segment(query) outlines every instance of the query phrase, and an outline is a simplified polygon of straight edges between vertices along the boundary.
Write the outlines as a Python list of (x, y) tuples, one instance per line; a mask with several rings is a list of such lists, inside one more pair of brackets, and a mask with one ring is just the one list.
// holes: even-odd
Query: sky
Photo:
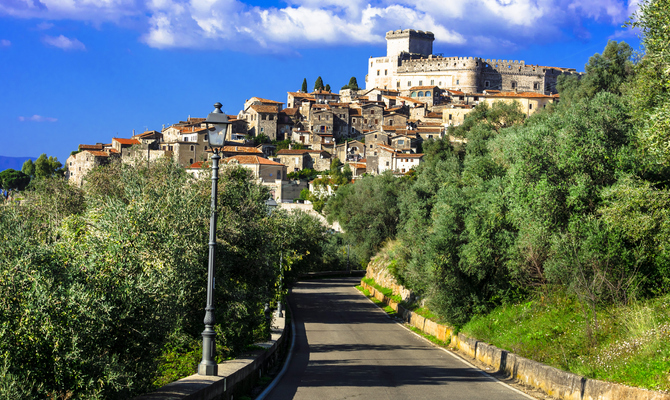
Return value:
[(337, 92), (353, 75), (364, 88), (368, 57), (386, 56), (385, 32), (405, 28), (430, 31), (436, 36), (432, 52), (446, 56), (469, 56), (496, 59), (524, 60), (529, 64), (574, 68), (581, 72), (593, 53), (602, 52), (608, 40), (625, 41), (635, 49), (639, 48), (638, 34), (622, 26), (637, 9), (637, 0), (284, 0), (0, 0), (0, 116), (4, 125), (0, 135), (0, 155), (14, 157), (56, 156), (62, 163), (79, 144), (110, 143), (113, 137), (128, 138), (135, 132), (157, 130), (190, 117), (206, 117), (215, 102), (222, 102), (224, 113), (238, 114), (245, 100), (255, 96), (285, 102), (288, 91), (298, 91), (305, 77), (311, 91), (318, 75)]

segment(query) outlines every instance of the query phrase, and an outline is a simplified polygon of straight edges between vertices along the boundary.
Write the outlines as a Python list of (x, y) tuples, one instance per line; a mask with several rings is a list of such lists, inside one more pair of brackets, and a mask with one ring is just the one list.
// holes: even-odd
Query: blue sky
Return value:
[(595, 52), (601, 52), (609, 39), (624, 40), (636, 49), (640, 44), (636, 34), (621, 26), (637, 8), (637, 0), (399, 0), (394, 1), (324, 0), (255, 1), (221, 0), (0, 0), (0, 116), (4, 122), (0, 142), (0, 156), (37, 156), (42, 153), (56, 156), (63, 162), (80, 143), (111, 142), (112, 137), (130, 137), (133, 130), (158, 129), (191, 116), (204, 117), (213, 109), (212, 104), (220, 100), (228, 114), (237, 114), (246, 99), (255, 96), (286, 102), (286, 91), (297, 91), (305, 77), (311, 90), (318, 75), (336, 91), (354, 76), (364, 86), (368, 58), (386, 55), (384, 32), (397, 29), (419, 29), (435, 33), (434, 52), (449, 56), (476, 56), (486, 58), (524, 60), (528, 63), (582, 69)]

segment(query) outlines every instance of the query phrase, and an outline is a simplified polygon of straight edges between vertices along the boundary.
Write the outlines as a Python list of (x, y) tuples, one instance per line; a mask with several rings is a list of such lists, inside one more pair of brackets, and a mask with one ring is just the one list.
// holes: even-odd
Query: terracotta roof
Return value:
[(282, 149), (277, 152), (277, 155), (301, 155), (306, 153), (310, 153), (308, 149)]
[(458, 95), (465, 95), (465, 93), (459, 90), (455, 90), (447, 89), (445, 90), (451, 94)]
[(402, 155), (398, 158), (421, 158), (425, 155), (422, 153), (402, 153)]
[(383, 150), (391, 152), (395, 154), (397, 151), (396, 149), (387, 145), (381, 144), (377, 144), (377, 147)]
[(199, 161), (190, 165), (189, 168), (198, 169), (205, 168), (203, 167), (208, 167), (210, 166), (203, 161)]
[(383, 131), (396, 131), (398, 127), (396, 126), (387, 126), (383, 125), (382, 128)]
[(398, 99), (400, 99), (404, 101), (408, 101), (414, 103), (425, 104), (422, 102), (411, 98), (399, 96), (398, 95)]
[(319, 109), (328, 110), (331, 108), (326, 104), (313, 104), (311, 107), (314, 109)]
[(308, 98), (312, 97), (311, 94), (307, 93), (297, 92), (287, 92), (295, 98)]
[(338, 94), (323, 90), (318, 90), (320, 91), (315, 91), (309, 94), (315, 95), (313, 94), (324, 95), (329, 95), (338, 96), (339, 98), (339, 94)]
[(132, 145), (141, 144), (139, 140), (133, 139), (115, 138), (113, 138), (113, 141), (117, 141), (119, 143), (123, 145)]
[(105, 150), (109, 152), (110, 153), (114, 153), (116, 154), (121, 153), (119, 151), (113, 148), (110, 148)]
[(336, 102), (332, 102), (328, 104), (331, 107), (335, 107), (348, 108), (350, 105), (350, 103), (344, 102), (345, 103)]
[(408, 90), (424, 90), (435, 89), (439, 89), (439, 87), (437, 86), (414, 86), (416, 87), (412, 87)]
[(110, 155), (109, 153), (102, 151), (87, 150), (85, 151), (97, 157), (109, 157)]
[(283, 113), (289, 116), (295, 116), (298, 112), (299, 114), (299, 108), (286, 108), (282, 110)]
[(222, 149), (223, 152), (227, 152), (248, 153), (255, 153), (262, 154), (262, 151), (255, 147), (241, 146), (224, 146)]
[(358, 169), (362, 168), (366, 168), (366, 164), (364, 163), (351, 163), (350, 161), (349, 165), (353, 166), (353, 167)]
[(442, 117), (441, 113), (434, 112), (430, 112), (424, 117), (429, 118), (442, 118)]
[(251, 105), (250, 108), (259, 113), (278, 113), (277, 107), (276, 106), (264, 105), (258, 105), (254, 104), (256, 105)]
[(501, 93), (493, 94), (492, 94), (487, 97), (505, 97), (528, 98), (552, 98), (552, 96), (539, 93), (531, 92), (522, 92), (518, 93), (514, 92), (499, 92)]
[(263, 157), (251, 155), (236, 155), (238, 156), (227, 157), (222, 161), (228, 163), (235, 160), (241, 164), (254, 164), (267, 165), (284, 166), (284, 165), (268, 159)]
[(103, 150), (104, 148), (103, 144), (89, 145), (84, 144), (80, 144), (77, 148), (81, 151), (86, 150)]
[(350, 108), (350, 116), (354, 117), (358, 116), (362, 116), (362, 112), (361, 109), (356, 108), (352, 108), (351, 110)]
[(285, 104), (282, 102), (275, 101), (273, 100), (265, 99), (257, 97), (252, 97), (263, 103), (278, 104)]

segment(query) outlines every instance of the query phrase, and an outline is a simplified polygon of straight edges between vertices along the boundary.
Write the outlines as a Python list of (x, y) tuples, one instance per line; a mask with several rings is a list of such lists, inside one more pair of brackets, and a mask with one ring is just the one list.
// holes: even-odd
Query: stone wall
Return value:
[(378, 256), (369, 263), (366, 270), (366, 277), (374, 279), (375, 282), (383, 287), (392, 289), (394, 295), (398, 295), (405, 301), (409, 302), (415, 300), (414, 294), (409, 290), (398, 284), (397, 280), (390, 273), (387, 267), (391, 260), (385, 256)]

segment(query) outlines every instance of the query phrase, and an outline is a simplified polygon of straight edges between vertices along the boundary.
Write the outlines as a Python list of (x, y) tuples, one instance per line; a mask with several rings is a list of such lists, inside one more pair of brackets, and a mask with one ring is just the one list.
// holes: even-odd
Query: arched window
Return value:
[(426, 91), (425, 93), (425, 97), (431, 97), (431, 93), (430, 91)]
[(412, 92), (411, 95), (412, 98), (415, 98), (416, 96), (416, 92)]
[(423, 92), (418, 92), (418, 97), (423, 97)]

